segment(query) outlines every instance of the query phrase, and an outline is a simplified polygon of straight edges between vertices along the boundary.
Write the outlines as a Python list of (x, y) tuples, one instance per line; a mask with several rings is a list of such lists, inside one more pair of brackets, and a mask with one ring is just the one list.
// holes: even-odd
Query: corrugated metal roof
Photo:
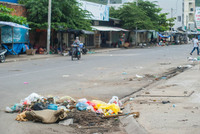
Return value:
[(124, 28), (114, 27), (100, 26), (91, 26), (93, 30), (102, 31), (123, 31), (127, 32), (130, 30), (122, 29)]
[(25, 29), (31, 29), (25, 26), (21, 25), (20, 25), (16, 23), (10, 22), (0, 21), (0, 27), (5, 26), (17, 27)]

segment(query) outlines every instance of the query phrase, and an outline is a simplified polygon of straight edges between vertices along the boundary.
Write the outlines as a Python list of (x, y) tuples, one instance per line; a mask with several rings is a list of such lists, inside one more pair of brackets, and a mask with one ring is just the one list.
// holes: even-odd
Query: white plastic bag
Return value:
[(112, 104), (113, 103), (119, 106), (120, 108), (122, 105), (122, 103), (117, 96), (113, 96), (111, 100), (110, 100), (108, 104)]
[(37, 100), (43, 98), (41, 96), (36, 93), (33, 93), (31, 94), (23, 100), (25, 101), (32, 102), (36, 102)]

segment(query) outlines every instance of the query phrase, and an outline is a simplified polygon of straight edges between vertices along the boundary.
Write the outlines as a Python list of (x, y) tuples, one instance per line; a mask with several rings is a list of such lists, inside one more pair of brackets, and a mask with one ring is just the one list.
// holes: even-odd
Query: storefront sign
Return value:
[(196, 7), (196, 11), (195, 18), (197, 30), (200, 31), (200, 7)]
[(93, 20), (108, 21), (109, 21), (109, 6), (95, 3), (84, 1), (80, 0), (76, 0), (82, 5), (80, 7), (81, 9), (89, 11), (92, 15), (90, 19)]

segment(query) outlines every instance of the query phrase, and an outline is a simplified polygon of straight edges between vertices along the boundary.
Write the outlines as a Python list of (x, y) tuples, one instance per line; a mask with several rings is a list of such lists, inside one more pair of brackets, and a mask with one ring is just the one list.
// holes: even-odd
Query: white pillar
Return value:
[(47, 37), (47, 54), (49, 54), (50, 50), (50, 42), (51, 28), (51, 0), (49, 0), (48, 13), (48, 24)]

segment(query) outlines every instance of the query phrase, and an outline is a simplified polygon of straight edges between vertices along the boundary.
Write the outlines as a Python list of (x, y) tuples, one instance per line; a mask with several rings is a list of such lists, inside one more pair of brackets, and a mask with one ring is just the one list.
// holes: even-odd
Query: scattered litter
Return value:
[(94, 100), (90, 101), (85, 98), (80, 99), (76, 100), (69, 96), (57, 97), (59, 96), (49, 96), (47, 97), (39, 95), (37, 93), (33, 93), (18, 103), (11, 107), (6, 107), (5, 112), (11, 113), (15, 112), (19, 113), (16, 118), (17, 121), (30, 121), (43, 123), (48, 124), (60, 122), (57, 124), (64, 125), (78, 128), (83, 133), (85, 133), (86, 129), (90, 131), (92, 129), (92, 133), (97, 132), (111, 132), (119, 130), (119, 126), (120, 122), (118, 118), (120, 116), (132, 116), (135, 118), (139, 117), (140, 113), (139, 112), (127, 113), (123, 114), (121, 110), (123, 105), (117, 96), (113, 96), (108, 103), (100, 100)]
[(187, 68), (192, 68), (192, 65), (186, 65)]
[(133, 101), (135, 99), (133, 98), (129, 98), (130, 101)]
[(190, 57), (186, 58), (189, 60), (187, 61), (197, 61), (199, 59), (195, 58)]
[(59, 122), (59, 125), (69, 126), (69, 125), (73, 124), (73, 119), (72, 118), (70, 119), (64, 120)]
[(68, 53), (62, 53), (63, 56), (68, 56), (70, 54)]
[(99, 84), (97, 83), (92, 84), (95, 86), (96, 86)]
[(165, 76), (161, 77), (161, 79), (168, 79), (166, 78), (168, 77)]
[(184, 119), (182, 120), (177, 120), (180, 121), (184, 121), (182, 122), (188, 121), (188, 119)]
[(61, 77), (66, 78), (70, 77), (68, 76), (70, 75), (64, 75)]
[(136, 74), (136, 77), (138, 78), (142, 78), (144, 77)]
[(176, 105), (175, 104), (172, 105), (175, 109)]
[(11, 108), (7, 107), (6, 108), (5, 112), (10, 113), (14, 112), (13, 111)]
[(163, 105), (164, 104), (170, 103), (170, 101), (162, 101)]
[(150, 92), (145, 92), (145, 94), (150, 94)]
[(122, 75), (127, 75), (127, 72), (123, 72)]
[(172, 63), (160, 63), (160, 65), (170, 65)]
[(24, 82), (24, 84), (30, 84), (28, 82)]
[(95, 52), (93, 51), (89, 51), (88, 54), (95, 54)]

